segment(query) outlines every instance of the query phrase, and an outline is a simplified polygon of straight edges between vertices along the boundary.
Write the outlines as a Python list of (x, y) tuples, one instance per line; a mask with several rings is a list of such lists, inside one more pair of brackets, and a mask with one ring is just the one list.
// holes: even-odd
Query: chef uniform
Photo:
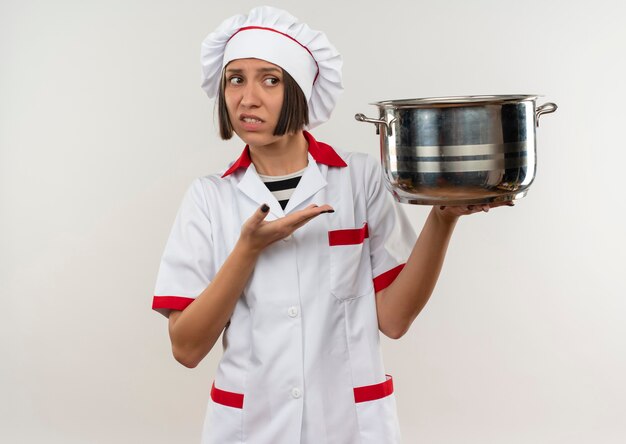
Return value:
[[(265, 220), (272, 221), (313, 204), (330, 204), (336, 212), (316, 217), (289, 236), (268, 246), (261, 254), (223, 334), (223, 353), (214, 381), (205, 388), (210, 394), (203, 436), (203, 444), (245, 444), (399, 444), (400, 440), (392, 378), (386, 374), (381, 357), (375, 293), (390, 285), (402, 269), (417, 238), (405, 214), (384, 185), (380, 163), (366, 154), (344, 152), (318, 141), (307, 130), (308, 164), (284, 211), (258, 175), (246, 145), (240, 157), (224, 171), (195, 179), (187, 190), (167, 242), (158, 273), (153, 308), (167, 315), (170, 310), (184, 310), (209, 284), (235, 246), (243, 223), (265, 202), (271, 207)], [(264, 6), (251, 11), (248, 16), (236, 16), (226, 21), (203, 42), (203, 87), (212, 98), (216, 93), (223, 66), (235, 58), (256, 57), (284, 67), (302, 88), (308, 100), (311, 120), (308, 129), (328, 119), (341, 86), (341, 60), (322, 32), (312, 30), (284, 11)], [(275, 53), (267, 49), (268, 41)]]

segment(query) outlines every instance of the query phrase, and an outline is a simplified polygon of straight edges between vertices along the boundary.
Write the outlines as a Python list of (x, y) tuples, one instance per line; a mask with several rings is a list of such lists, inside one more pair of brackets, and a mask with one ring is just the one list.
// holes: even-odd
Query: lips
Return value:
[(260, 118), (258, 116), (246, 114), (241, 114), (239, 120), (243, 122), (247, 123), (256, 124), (265, 122)]
[(263, 130), (265, 121), (259, 117), (255, 115), (247, 114), (241, 114), (239, 117), (239, 126), (243, 131), (250, 132), (257, 132)]

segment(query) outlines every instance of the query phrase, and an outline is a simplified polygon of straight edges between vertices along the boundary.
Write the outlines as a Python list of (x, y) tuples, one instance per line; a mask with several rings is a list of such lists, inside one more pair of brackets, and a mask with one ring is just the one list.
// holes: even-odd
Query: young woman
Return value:
[(489, 210), (489, 206), (433, 208), (417, 240), (405, 213), (384, 186), (379, 162), (365, 154), (340, 151), (316, 140), (308, 130), (328, 119), (341, 89), (341, 58), (322, 32), (312, 30), (284, 11), (263, 6), (227, 20), (202, 44), (203, 87), (210, 97), (217, 97), (221, 138), (229, 139), (235, 132), (246, 144), (241, 156), (224, 171), (196, 179), (185, 194), (162, 257), (152, 307), (169, 317), (169, 331), (174, 357), (186, 367), (194, 367), (209, 353), (222, 333), (224, 351), (211, 390), (203, 439), (205, 443), (327, 444), (400, 442), (392, 378), (385, 373), (379, 346), (379, 331), (394, 339), (404, 335), (433, 292), (450, 237), (460, 215)]

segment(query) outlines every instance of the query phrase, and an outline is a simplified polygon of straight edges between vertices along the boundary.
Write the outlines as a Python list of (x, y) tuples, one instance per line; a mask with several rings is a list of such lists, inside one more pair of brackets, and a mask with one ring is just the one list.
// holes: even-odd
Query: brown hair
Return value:
[[(300, 130), (309, 123), (308, 112), (308, 104), (303, 92), (295, 80), (284, 70), (282, 70), (283, 75), (284, 95), (283, 102), (279, 118), (273, 134), (279, 136)], [(224, 91), (226, 84), (226, 76), (223, 72), (217, 99), (218, 115), (218, 120), (220, 136), (223, 140), (228, 140), (232, 138), (233, 132), (233, 128), (227, 110)]]

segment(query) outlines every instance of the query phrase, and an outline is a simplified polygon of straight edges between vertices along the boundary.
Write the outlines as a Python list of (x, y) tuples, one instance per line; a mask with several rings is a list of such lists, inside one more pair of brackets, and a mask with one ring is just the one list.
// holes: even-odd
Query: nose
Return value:
[(260, 105), (260, 97), (258, 91), (257, 85), (253, 82), (248, 82), (243, 88), (242, 92), (241, 105), (245, 107), (254, 107)]

